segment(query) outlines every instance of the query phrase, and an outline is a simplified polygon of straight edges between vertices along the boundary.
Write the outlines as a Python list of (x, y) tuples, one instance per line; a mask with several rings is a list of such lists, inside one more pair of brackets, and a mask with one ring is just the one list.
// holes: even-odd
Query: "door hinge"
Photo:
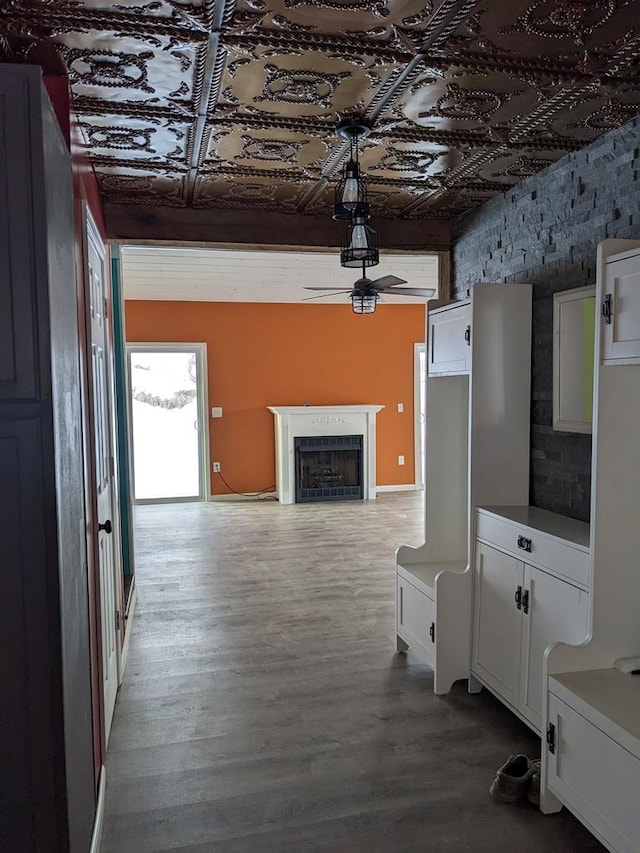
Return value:
[(601, 312), (603, 324), (607, 325), (611, 324), (611, 319), (612, 315), (611, 310), (611, 303), (612, 299), (611, 294), (606, 294), (603, 299), (602, 304)]
[(103, 297), (103, 317), (106, 319), (108, 316), (108, 301), (106, 297)]
[(529, 599), (530, 595), (529, 590), (524, 590), (522, 597), (522, 609), (524, 614), (528, 614), (529, 610)]
[(113, 455), (110, 455), (109, 460), (109, 465), (110, 475), (113, 479), (115, 476), (115, 459)]
[(471, 325), (467, 325), (466, 330), (465, 328), (464, 338), (467, 345), (470, 346), (471, 344)]
[(429, 629), (429, 633), (432, 643), (435, 643), (435, 622), (432, 622)]
[(518, 584), (515, 594), (514, 598), (517, 610), (522, 610), (522, 586)]
[(554, 723), (549, 723), (546, 735), (546, 740), (550, 754), (555, 754), (556, 746), (556, 729)]
[(116, 609), (115, 614), (115, 628), (116, 632), (120, 632), (120, 611)]

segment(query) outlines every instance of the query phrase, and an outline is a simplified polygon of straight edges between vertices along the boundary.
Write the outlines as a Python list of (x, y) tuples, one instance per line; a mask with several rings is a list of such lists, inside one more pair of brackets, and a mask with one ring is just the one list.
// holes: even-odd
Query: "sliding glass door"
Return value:
[(133, 489), (135, 502), (163, 502), (207, 499), (208, 448), (206, 408), (206, 344), (149, 344), (127, 346), (131, 423), (130, 428), (133, 462)]

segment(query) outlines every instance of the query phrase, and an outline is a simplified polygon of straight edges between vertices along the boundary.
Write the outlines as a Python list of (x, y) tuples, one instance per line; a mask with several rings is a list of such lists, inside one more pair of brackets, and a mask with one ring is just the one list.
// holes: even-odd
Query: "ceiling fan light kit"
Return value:
[(379, 298), (378, 292), (372, 288), (368, 288), (367, 290), (355, 291), (351, 294), (352, 308), (354, 314), (370, 314), (375, 312), (377, 302)]

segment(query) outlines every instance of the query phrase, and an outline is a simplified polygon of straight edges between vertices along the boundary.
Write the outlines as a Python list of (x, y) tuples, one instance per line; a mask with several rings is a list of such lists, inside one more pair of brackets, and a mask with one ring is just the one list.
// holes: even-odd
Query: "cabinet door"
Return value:
[(586, 637), (588, 618), (588, 593), (577, 588), (532, 566), (526, 565), (524, 579), (523, 615), (520, 711), (540, 732), (541, 722), (543, 687), (542, 668), (544, 651), (552, 642), (579, 643)]
[(397, 577), (397, 633), (407, 644), (417, 652), (424, 661), (433, 666), (435, 659), (435, 609), (434, 602), (430, 598), (407, 582), (403, 578)]
[(464, 373), (470, 370), (470, 342), (471, 338), (470, 319), (470, 306), (466, 304), (436, 314), (430, 315), (428, 331), (428, 371), (429, 375), (457, 373)]
[(474, 571), (474, 612), (473, 669), (484, 682), (514, 707), (518, 703), (522, 613), (516, 603), (516, 592), (522, 591), (524, 568), (523, 563), (479, 541), (476, 547), (476, 555)]
[(603, 324), (602, 357), (604, 361), (627, 363), (640, 362), (640, 255), (607, 264), (604, 292), (604, 298), (608, 303), (609, 322)]
[(607, 844), (608, 849), (623, 853), (637, 853), (640, 834), (640, 813), (637, 802), (640, 779), (640, 763), (637, 758), (613, 740), (588, 720), (554, 695), (549, 694), (549, 721), (554, 727), (555, 748), (548, 754), (547, 781), (549, 789)]

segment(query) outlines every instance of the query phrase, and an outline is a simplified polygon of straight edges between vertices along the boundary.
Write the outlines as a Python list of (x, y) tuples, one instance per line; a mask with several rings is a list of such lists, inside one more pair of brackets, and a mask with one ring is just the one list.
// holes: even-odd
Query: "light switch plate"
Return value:
[(401, 403), (397, 403), (397, 410), (399, 413), (403, 413), (404, 411), (404, 404), (400, 402)]
[(398, 465), (404, 465), (405, 463), (405, 459), (404, 455), (399, 455), (398, 458)]
[(223, 411), (222, 407), (212, 407), (211, 412), (211, 417), (214, 418), (222, 418), (223, 416)]

